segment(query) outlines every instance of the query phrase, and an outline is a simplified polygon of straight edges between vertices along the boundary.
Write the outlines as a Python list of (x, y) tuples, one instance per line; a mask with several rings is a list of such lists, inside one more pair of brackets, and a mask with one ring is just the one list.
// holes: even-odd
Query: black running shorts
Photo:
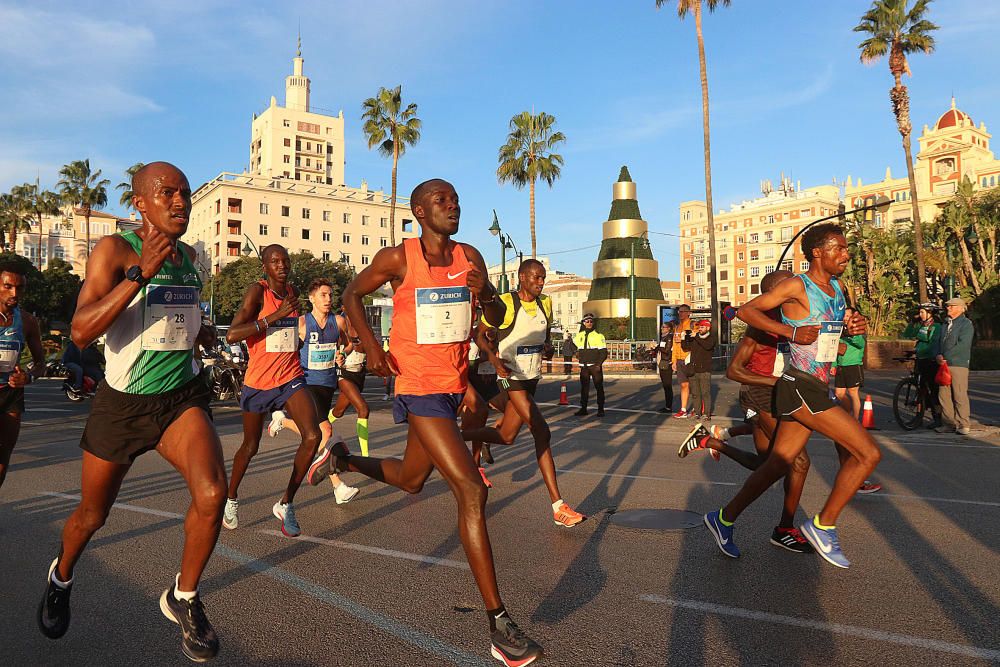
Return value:
[(837, 406), (838, 402), (830, 397), (830, 392), (828, 384), (821, 381), (813, 376), (793, 368), (789, 368), (784, 372), (775, 385), (774, 394), (775, 416), (788, 416), (805, 406), (813, 415)]
[(850, 366), (841, 366), (836, 368), (835, 383), (835, 388), (847, 388), (862, 387), (864, 379), (863, 365), (852, 365)]
[(502, 388), (504, 387), (504, 382), (507, 382), (507, 391), (526, 391), (529, 396), (534, 396), (539, 382), (541, 378), (536, 378), (529, 380), (521, 380), (497, 378), (497, 385)]
[(124, 393), (111, 388), (105, 381), (101, 382), (93, 399), (91, 411), (79, 447), (102, 459), (117, 464), (130, 464), (140, 455), (155, 448), (159, 443), (165, 431), (179, 416), (192, 407), (201, 409), (211, 418), (210, 402), (211, 392), (202, 378), (197, 376), (186, 384), (168, 392), (148, 395)]
[(5, 414), (20, 414), (24, 412), (24, 391), (23, 387), (15, 388), (8, 385), (0, 388), (0, 413)]
[(366, 374), (365, 370), (357, 371), (352, 371), (342, 369), (338, 371), (340, 382), (345, 380), (355, 385), (359, 391), (363, 391), (365, 382)]
[(308, 385), (308, 389), (314, 400), (317, 408), (317, 413), (321, 419), (326, 419), (329, 412), (333, 406), (335, 394), (335, 388), (330, 386), (314, 385)]
[(745, 421), (749, 421), (761, 413), (773, 414), (773, 400), (774, 386), (750, 385), (743, 384), (740, 388), (739, 398), (741, 407), (745, 410)]
[(488, 402), (498, 395), (500, 391), (496, 383), (497, 374), (478, 374), (478, 365), (470, 365), (468, 378), (469, 384)]

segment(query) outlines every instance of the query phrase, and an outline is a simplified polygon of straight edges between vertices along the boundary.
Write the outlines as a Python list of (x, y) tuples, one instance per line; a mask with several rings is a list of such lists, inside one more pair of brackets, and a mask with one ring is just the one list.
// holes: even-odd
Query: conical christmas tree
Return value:
[(597, 329), (611, 339), (622, 339), (629, 336), (629, 282), (634, 258), (636, 310), (636, 324), (635, 335), (637, 340), (651, 340), (656, 338), (657, 305), (665, 303), (659, 279), (658, 264), (653, 257), (647, 234), (648, 226), (641, 216), (636, 196), (636, 185), (632, 180), (626, 166), (622, 166), (618, 180), (613, 185), (613, 199), (607, 221), (603, 225), (603, 238), (598, 259), (593, 265), (593, 280), (584, 312), (593, 313), (597, 319)]

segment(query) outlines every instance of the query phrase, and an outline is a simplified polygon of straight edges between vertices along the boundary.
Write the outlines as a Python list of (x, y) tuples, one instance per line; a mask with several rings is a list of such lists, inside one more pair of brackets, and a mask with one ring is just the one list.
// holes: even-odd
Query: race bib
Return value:
[(298, 321), (296, 317), (286, 317), (272, 323), (268, 326), (265, 341), (265, 351), (279, 353), (296, 352), (298, 348)]
[(9, 373), (14, 370), (20, 357), (21, 347), (19, 341), (0, 339), (0, 373)]
[(780, 377), (785, 369), (789, 364), (790, 348), (790, 343), (786, 342), (779, 342), (776, 348), (776, 352), (772, 377)]
[(492, 363), (491, 363), (485, 358), (478, 363), (477, 374), (480, 375), (496, 375), (496, 370)]
[(146, 292), (143, 317), (144, 317), (141, 349), (151, 351), (179, 351), (192, 349), (201, 326), (201, 314), (199, 306), (199, 289), (192, 286), (156, 285), (151, 284), (146, 286)]
[(468, 287), (453, 287), (416, 288), (416, 312), (417, 344), (438, 344), (468, 341), (472, 323), (471, 294)]
[(843, 322), (835, 321), (825, 321), (820, 324), (819, 335), (817, 339), (816, 356), (816, 361), (823, 363), (836, 361), (838, 354), (838, 349), (842, 332), (844, 327)]
[(308, 357), (308, 369), (317, 371), (322, 370), (328, 370), (334, 367), (335, 363), (336, 349), (336, 343), (310, 343)]
[(541, 364), (543, 345), (539, 344), (537, 345), (521, 345), (516, 347), (516, 363), (519, 373), (525, 376), (525, 379), (532, 379), (540, 375)]

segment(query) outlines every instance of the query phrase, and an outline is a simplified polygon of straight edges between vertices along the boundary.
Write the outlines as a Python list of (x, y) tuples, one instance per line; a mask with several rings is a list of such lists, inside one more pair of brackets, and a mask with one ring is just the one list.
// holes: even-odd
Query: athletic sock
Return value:
[(335, 422), (338, 418), (333, 414), (332, 409), (328, 415), (328, 419), (331, 424)]
[(68, 589), (72, 585), (73, 581), (72, 577), (67, 581), (64, 582), (59, 579), (57, 573), (57, 568), (54, 568), (50, 577), (51, 582), (57, 587), (61, 589)]
[(719, 435), (719, 440), (723, 441), (727, 441), (730, 437), (730, 431), (728, 427), (722, 429)]
[(723, 516), (723, 512), (724, 508), (720, 508), (718, 516), (720, 522), (723, 526), (730, 527), (734, 525), (734, 522), (726, 521)]
[(496, 631), (496, 625), (498, 620), (506, 616), (509, 620), (509, 615), (506, 610), (502, 605), (499, 609), (487, 610), (491, 633)]
[(819, 517), (817, 513), (813, 520), (814, 526), (822, 530), (830, 530), (835, 529), (835, 525), (827, 526), (821, 525), (819, 521)]
[(334, 481), (333, 477), (331, 475), (331, 482), (335, 490), (344, 484), (342, 480), (338, 481)]
[(368, 437), (369, 433), (368, 428), (368, 418), (358, 418), (357, 420), (356, 429), (359, 440), (362, 456), (367, 457), (369, 454)]
[(559, 507), (565, 502), (561, 498), (556, 501), (552, 503), (552, 507), (553, 511), (554, 512), (558, 511)]
[(190, 602), (197, 597), (197, 590), (190, 592), (184, 592), (179, 589), (179, 572), (175, 578), (175, 585), (173, 594), (176, 600), (185, 600)]

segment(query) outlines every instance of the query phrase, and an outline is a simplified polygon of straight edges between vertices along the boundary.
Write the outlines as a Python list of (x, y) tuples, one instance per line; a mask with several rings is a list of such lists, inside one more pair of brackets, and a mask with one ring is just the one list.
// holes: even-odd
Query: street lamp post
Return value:
[(849, 211), (839, 211), (835, 214), (818, 219), (802, 227), (792, 238), (788, 243), (779, 258), (776, 267), (780, 269), (785, 256), (794, 245), (795, 241), (808, 229), (817, 224), (831, 220), (835, 218), (841, 218), (847, 215), (863, 211), (878, 211), (884, 215), (887, 211), (892, 201), (887, 196), (870, 196), (865, 199), (866, 203), (865, 205)]
[(243, 235), (246, 240), (244, 245), (242, 249), (242, 254), (248, 257), (252, 251), (253, 252), (256, 253), (258, 257), (262, 259), (261, 256), (260, 251), (247, 234), (244, 233)]
[(498, 237), (501, 245), (501, 274), (497, 282), (497, 289), (502, 293), (509, 291), (510, 287), (506, 272), (506, 249), (513, 249), (519, 256), (521, 261), (523, 261), (523, 253), (520, 253), (510, 236), (502, 231), (500, 227), (497, 215), (494, 208), (493, 213), (493, 222), (488, 231), (493, 235)]

